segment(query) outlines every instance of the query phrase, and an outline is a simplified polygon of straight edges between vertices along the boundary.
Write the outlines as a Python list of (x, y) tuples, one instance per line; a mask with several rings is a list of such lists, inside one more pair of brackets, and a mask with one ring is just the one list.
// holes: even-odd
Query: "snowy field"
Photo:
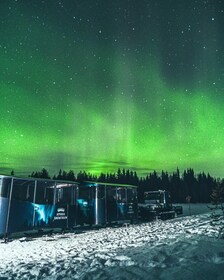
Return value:
[(107, 228), (89, 231), (78, 234), (70, 233), (62, 235), (58, 234), (51, 237), (41, 237), (25, 242), (15, 240), (7, 244), (0, 243), (0, 279), (86, 279), (124, 279), (162, 279), (198, 279), (202, 280), (207, 279), (224, 279), (224, 239), (218, 238), (219, 228), (223, 226), (223, 220), (218, 219), (215, 227), (211, 222), (210, 213), (194, 215), (194, 211), (198, 213), (200, 206), (191, 205), (191, 216), (186, 216), (166, 221), (156, 221), (149, 223), (113, 228)]
[(209, 210), (208, 206), (210, 207), (213, 205), (209, 204), (202, 203), (194, 204), (192, 203), (188, 204), (184, 203), (186, 204), (173, 204), (176, 205), (181, 205), (183, 208), (183, 213), (182, 217), (183, 216), (195, 215), (208, 213), (210, 212), (210, 208)]

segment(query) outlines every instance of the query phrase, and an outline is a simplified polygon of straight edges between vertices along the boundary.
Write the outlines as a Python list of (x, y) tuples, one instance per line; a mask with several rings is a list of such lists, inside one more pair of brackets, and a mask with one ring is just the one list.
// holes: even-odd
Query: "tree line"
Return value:
[[(77, 175), (71, 170), (67, 172), (60, 169), (58, 174), (53, 176), (52, 179), (57, 180), (74, 181), (78, 182), (89, 181), (103, 182), (107, 183), (128, 184), (138, 186), (138, 195), (139, 201), (143, 201), (144, 191), (160, 190), (159, 189), (170, 191), (173, 203), (185, 203), (186, 199), (190, 199), (190, 202), (195, 203), (207, 203), (211, 202), (211, 195), (215, 189), (224, 189), (224, 179), (217, 179), (203, 172), (196, 175), (192, 167), (186, 170), (185, 169), (181, 176), (179, 169), (170, 174), (167, 171), (163, 171), (159, 174), (158, 172), (154, 171), (143, 177), (139, 177), (135, 171), (127, 170), (118, 168), (117, 173), (102, 173), (98, 176), (88, 173), (84, 171), (80, 171)], [(51, 179), (51, 178), (47, 170), (44, 167), (40, 172), (33, 172), (29, 177)]]

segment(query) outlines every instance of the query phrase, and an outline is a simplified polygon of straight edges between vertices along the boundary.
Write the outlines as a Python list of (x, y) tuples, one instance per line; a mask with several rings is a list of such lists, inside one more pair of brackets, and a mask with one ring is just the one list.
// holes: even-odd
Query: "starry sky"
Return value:
[(224, 2), (220, 0), (115, 0), (111, 1), (95, 0), (8, 0), (0, 2), (0, 174), (9, 172), (13, 169), (17, 175), (47, 168), (51, 175), (57, 174), (59, 169), (79, 171), (84, 170), (96, 174), (116, 171), (119, 167), (136, 171), (140, 175), (144, 175), (153, 170), (173, 172), (178, 166), (181, 171), (191, 167), (197, 172), (204, 171), (218, 177), (224, 177), (224, 32)]

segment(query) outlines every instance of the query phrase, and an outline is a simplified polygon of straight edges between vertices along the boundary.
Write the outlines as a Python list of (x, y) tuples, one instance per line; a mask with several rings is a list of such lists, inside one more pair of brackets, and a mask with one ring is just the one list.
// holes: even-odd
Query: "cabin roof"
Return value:
[(77, 185), (81, 187), (84, 186), (89, 186), (87, 187), (96, 186), (103, 186), (107, 187), (111, 186), (118, 187), (137, 188), (137, 186), (128, 184), (109, 183), (105, 182), (86, 181), (79, 183), (79, 182), (63, 180), (47, 179), (30, 177), (26, 178), (24, 177), (20, 177), (8, 175), (0, 175), (0, 178), (12, 178), (16, 180), (36, 181), (49, 182), (61, 183)]
[(6, 175), (0, 175), (0, 178), (12, 178), (18, 180), (37, 181), (35, 180), (39, 181), (52, 182), (60, 183), (64, 183), (76, 185), (79, 185), (80, 183), (73, 181), (62, 180), (48, 179), (41, 178), (27, 177), (21, 177)]
[(111, 183), (103, 182), (96, 182), (88, 181), (84, 181), (83, 184), (91, 186), (91, 185), (96, 186), (104, 186), (108, 187), (106, 186), (110, 187), (108, 186), (122, 187), (137, 188), (137, 186), (126, 184)]

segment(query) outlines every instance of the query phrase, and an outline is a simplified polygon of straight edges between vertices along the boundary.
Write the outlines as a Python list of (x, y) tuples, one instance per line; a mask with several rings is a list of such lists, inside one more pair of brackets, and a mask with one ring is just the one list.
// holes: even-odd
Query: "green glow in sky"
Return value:
[[(51, 6), (43, 1), (31, 1), (30, 5), (25, 5), (25, 1), (10, 1), (1, 5), (4, 27), (1, 31), (0, 56), (1, 61), (0, 82), (1, 107), (0, 114), (0, 172), (10, 172), (13, 168), (17, 174), (29, 174), (44, 167), (53, 175), (60, 169), (79, 171), (84, 170), (97, 174), (101, 172), (115, 172), (119, 167), (134, 170), (143, 175), (152, 170), (160, 170), (174, 171), (178, 166), (181, 170), (191, 167), (197, 172), (204, 171), (216, 176), (223, 177), (224, 155), (223, 64), (223, 42), (220, 37), (220, 13), (219, 0), (196, 6), (196, 11), (200, 11), (201, 17), (197, 18), (190, 17), (194, 1), (189, 1), (190, 5), (185, 12), (181, 12), (178, 4), (155, 5), (154, 1), (142, 2), (136, 15), (134, 5), (125, 6), (116, 1), (107, 9), (98, 3), (87, 7), (79, 1), (69, 1), (63, 6), (61, 1), (55, 1)], [(158, 10), (164, 17), (158, 20)]]

